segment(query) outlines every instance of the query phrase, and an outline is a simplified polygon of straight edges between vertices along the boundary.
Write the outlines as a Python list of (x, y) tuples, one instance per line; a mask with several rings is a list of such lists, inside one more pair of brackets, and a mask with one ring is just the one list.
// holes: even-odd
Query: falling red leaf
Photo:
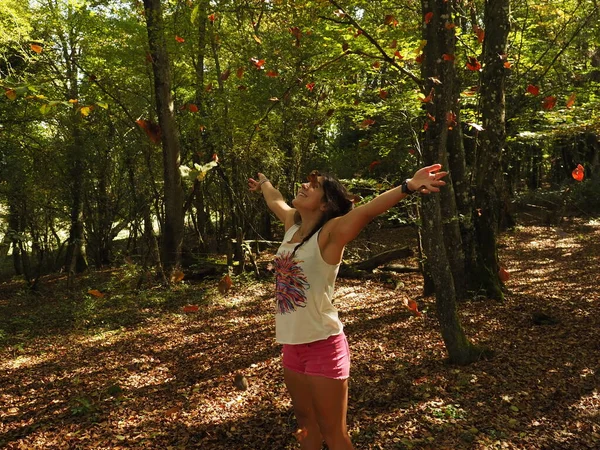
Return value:
[(240, 79), (242, 79), (244, 75), (245, 68), (243, 67), (239, 67), (236, 72), (236, 76)]
[(99, 298), (103, 298), (104, 296), (104, 294), (98, 290), (92, 289), (94, 290), (89, 290), (88, 293), (89, 294), (95, 297)]
[(251, 58), (251, 61), (257, 69), (261, 70), (264, 69), (264, 65), (266, 61), (267, 60), (261, 59)]
[(397, 48), (397, 40), (395, 39), (391, 41), (389, 45), (389, 48), (393, 49)]
[(229, 78), (231, 72), (230, 69), (228, 69), (223, 72), (222, 72), (220, 76), (220, 80), (225, 81)]
[(569, 109), (575, 104), (576, 96), (576, 95), (574, 92), (568, 99), (566, 104), (566, 108)]
[(425, 14), (424, 19), (425, 23), (428, 24), (430, 23), (434, 15), (434, 13), (433, 12), (429, 12)]
[(198, 312), (199, 308), (199, 306), (197, 305), (184, 305), (182, 309), (184, 313)]
[(503, 64), (504, 68), (509, 69), (511, 69), (512, 65), (510, 61), (505, 61)]
[(139, 119), (135, 121), (145, 132), (150, 139), (151, 139), (153, 143), (158, 144), (161, 142), (161, 130), (159, 125), (147, 120), (143, 119)]
[(498, 273), (499, 279), (504, 283), (505, 283), (509, 280), (510, 276), (510, 274), (505, 268), (501, 267), (500, 266)]
[(411, 149), (408, 150), (409, 154), (414, 155), (416, 154), (415, 150), (411, 148)]
[(485, 37), (485, 31), (481, 28), (476, 25), (473, 29), (477, 37), (479, 43), (481, 43), (484, 41)]
[(419, 317), (422, 315), (420, 311), (418, 311), (418, 306), (415, 300), (410, 299), (409, 301), (408, 299), (407, 305), (408, 309), (415, 315), (418, 317)]
[(271, 77), (278, 77), (278, 72), (274, 70), (269, 70), (266, 72), (266, 76)]
[(355, 38), (361, 35), (362, 33), (363, 35), (363, 31), (361, 30), (356, 30), (358, 31), (354, 34), (354, 38)]
[(542, 104), (542, 108), (546, 110), (549, 110), (553, 109), (556, 103), (557, 99), (555, 96), (548, 96), (543, 99)]
[(455, 125), (456, 127), (456, 120), (457, 116), (453, 111), (449, 111), (446, 115), (446, 123), (449, 129), (452, 129)]
[(218, 285), (218, 289), (221, 294), (225, 295), (230, 289), (233, 284), (233, 283), (229, 275), (225, 275), (219, 282)]
[(429, 93), (426, 97), (423, 98), (419, 97), (419, 100), (424, 103), (430, 103), (433, 99), (435, 90), (434, 89), (432, 87)]
[(415, 62), (419, 64), (422, 63), (422, 62), (424, 58), (424, 54), (421, 54), (415, 58)]
[(481, 69), (481, 65), (479, 61), (478, 61), (476, 57), (468, 57), (468, 62), (467, 60), (466, 66), (469, 70), (474, 71), (478, 71)]
[(212, 160), (217, 163), (219, 162), (219, 158), (217, 154), (215, 152), (212, 156)]
[(423, 130), (426, 131), (428, 130), (429, 126), (429, 121), (425, 121), (425, 122), (423, 126)]
[(534, 96), (535, 96), (539, 95), (539, 87), (535, 86), (536, 85), (529, 84), (527, 87), (526, 91)]
[(454, 61), (455, 59), (455, 55), (451, 54), (447, 54), (445, 52), (442, 56), (442, 59), (445, 61)]
[(359, 126), (361, 126), (359, 127), (365, 129), (367, 128), (374, 124), (375, 124), (375, 120), (371, 119), (364, 119)]
[(584, 167), (580, 164), (578, 164), (578, 166), (572, 171), (572, 175), (575, 180), (580, 182), (583, 181), (584, 177), (584, 173), (585, 171)]
[(205, 92), (211, 92), (213, 88), (213, 87), (212, 83), (208, 83), (205, 87), (205, 89), (204, 87)]
[(17, 96), (17, 94), (15, 90), (13, 89), (8, 89), (4, 92), (8, 99), (12, 101), (16, 100)]
[(208, 15), (208, 20), (212, 23), (214, 23), (216, 19), (217, 18), (215, 13)]
[(185, 42), (185, 39), (177, 35), (176, 34), (175, 39), (178, 43), (181, 43)]
[(199, 111), (199, 109), (197, 105), (193, 104), (189, 104), (188, 106), (188, 110), (193, 113), (195, 113)]
[(31, 50), (38, 54), (41, 54), (43, 50), (43, 47), (37, 44), (30, 44), (30, 46)]
[(447, 22), (445, 25), (445, 28), (449, 30), (451, 30), (455, 28), (456, 28), (456, 24), (451, 22)]
[(306, 84), (306, 88), (311, 92), (312, 92), (315, 86), (315, 83), (313, 82)]
[(399, 50), (397, 50), (394, 54), (394, 56), (398, 58), (400, 60), (404, 58), (402, 54), (401, 54)]
[(385, 16), (384, 20), (384, 24), (387, 25), (392, 25), (396, 26), (398, 25), (398, 21), (395, 19), (394, 15), (389, 14)]
[(370, 163), (369, 167), (369, 171), (372, 172), (375, 167), (380, 164), (382, 162), (377, 160)]
[(380, 68), (381, 64), (379, 61), (375, 61), (372, 66), (373, 68), (378, 69)]
[(384, 100), (387, 98), (388, 94), (388, 92), (384, 90), (382, 90), (380, 89), (379, 93), (379, 97)]

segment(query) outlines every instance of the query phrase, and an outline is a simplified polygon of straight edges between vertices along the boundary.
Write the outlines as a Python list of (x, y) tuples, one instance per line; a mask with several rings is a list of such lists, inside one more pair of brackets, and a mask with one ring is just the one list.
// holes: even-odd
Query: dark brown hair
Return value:
[[(325, 210), (321, 219), (296, 247), (291, 255), (295, 255), (296, 251), (330, 220), (336, 217), (342, 216), (349, 212), (353, 207), (354, 196), (348, 192), (346, 188), (342, 185), (338, 179), (328, 173), (322, 174), (314, 170), (311, 175), (315, 174), (323, 178), (321, 185), (324, 193), (322, 201), (325, 205)], [(296, 223), (300, 223), (300, 214), (296, 211), (295, 220)]]

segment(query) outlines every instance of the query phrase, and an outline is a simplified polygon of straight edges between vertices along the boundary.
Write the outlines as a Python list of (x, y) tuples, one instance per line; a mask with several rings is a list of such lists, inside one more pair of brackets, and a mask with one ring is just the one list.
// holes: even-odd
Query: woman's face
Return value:
[(324, 206), (323, 200), (324, 196), (324, 191), (322, 185), (324, 178), (313, 172), (309, 177), (309, 181), (302, 183), (295, 198), (292, 203), (294, 207), (311, 210), (320, 209)]

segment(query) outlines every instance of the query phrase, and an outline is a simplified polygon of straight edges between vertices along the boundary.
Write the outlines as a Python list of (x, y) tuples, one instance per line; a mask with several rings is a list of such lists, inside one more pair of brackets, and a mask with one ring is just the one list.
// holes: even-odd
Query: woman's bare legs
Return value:
[(339, 380), (318, 376), (311, 376), (298, 373), (284, 368), (284, 376), (287, 388), (291, 395), (296, 417), (302, 431), (298, 436), (302, 450), (320, 450), (324, 439), (330, 450), (354, 450), (347, 431), (346, 419), (348, 396), (348, 380)]

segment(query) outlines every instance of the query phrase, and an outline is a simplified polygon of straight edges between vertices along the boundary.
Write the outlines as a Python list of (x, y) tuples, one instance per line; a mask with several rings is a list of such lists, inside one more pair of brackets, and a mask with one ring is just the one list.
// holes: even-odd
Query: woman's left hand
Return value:
[(440, 171), (443, 165), (439, 164), (433, 164), (433, 165), (421, 168), (414, 174), (413, 178), (407, 180), (408, 188), (412, 191), (417, 191), (422, 194), (429, 194), (433, 192), (439, 192), (441, 187), (447, 184), (441, 179), (446, 176), (448, 172)]

